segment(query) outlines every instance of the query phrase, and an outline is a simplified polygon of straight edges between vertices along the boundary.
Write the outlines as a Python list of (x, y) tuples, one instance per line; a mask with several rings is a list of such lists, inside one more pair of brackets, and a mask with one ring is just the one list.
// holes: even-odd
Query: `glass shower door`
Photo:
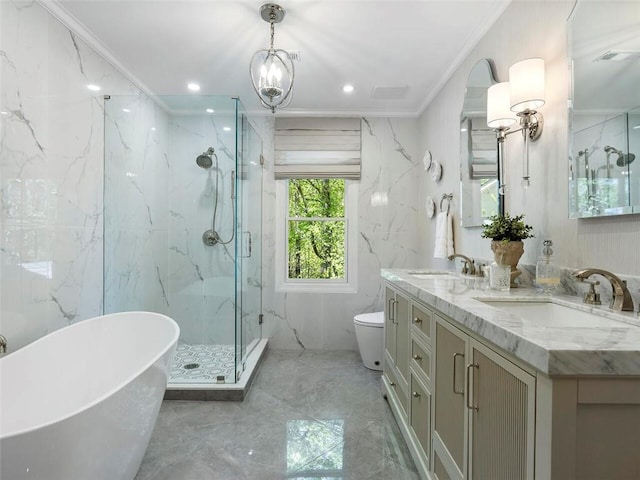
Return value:
[(262, 204), (262, 141), (248, 121), (244, 111), (239, 111), (237, 116), (238, 126), (237, 193), (237, 236), (238, 242), (236, 249), (238, 256), (236, 263), (236, 345), (237, 353), (236, 378), (240, 377), (245, 368), (245, 359), (261, 339), (261, 317), (262, 301), (261, 294), (262, 274), (261, 270)]

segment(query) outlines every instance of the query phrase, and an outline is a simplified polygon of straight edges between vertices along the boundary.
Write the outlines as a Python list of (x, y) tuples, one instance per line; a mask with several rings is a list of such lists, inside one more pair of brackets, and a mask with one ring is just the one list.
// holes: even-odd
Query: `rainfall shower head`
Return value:
[(632, 163), (635, 159), (635, 155), (632, 153), (626, 154), (622, 151), (608, 145), (604, 147), (604, 150), (607, 154), (614, 153), (619, 157), (616, 160), (616, 165), (619, 167), (624, 167)]
[(198, 166), (204, 169), (208, 169), (212, 167), (213, 163), (213, 156), (215, 156), (217, 161), (217, 157), (215, 151), (213, 147), (209, 147), (207, 151), (203, 153), (196, 158), (196, 162)]

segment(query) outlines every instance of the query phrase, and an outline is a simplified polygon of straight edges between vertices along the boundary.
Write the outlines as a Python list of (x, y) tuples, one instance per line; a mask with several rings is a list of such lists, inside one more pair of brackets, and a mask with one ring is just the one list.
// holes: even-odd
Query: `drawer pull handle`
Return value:
[(456, 377), (456, 359), (459, 355), (460, 356), (464, 358), (464, 354), (462, 353), (454, 353), (453, 356), (453, 377), (452, 381), (453, 391), (454, 394), (464, 395), (464, 390), (460, 390), (460, 391), (456, 390), (456, 386), (457, 382)]
[(392, 381), (389, 381), (389, 385), (392, 387), (395, 387), (396, 385), (396, 383)]
[(414, 354), (413, 359), (417, 361), (421, 361), (422, 360), (422, 356), (418, 355), (419, 354)]
[(416, 398), (420, 398), (421, 395), (417, 392), (415, 390), (412, 394), (413, 397)]
[(418, 317), (414, 317), (413, 320), (413, 322), (417, 324), (421, 324), (423, 320)]

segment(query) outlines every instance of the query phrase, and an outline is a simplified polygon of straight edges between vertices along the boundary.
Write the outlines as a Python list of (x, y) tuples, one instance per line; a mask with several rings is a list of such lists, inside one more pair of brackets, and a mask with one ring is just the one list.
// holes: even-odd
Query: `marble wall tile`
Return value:
[(262, 125), (266, 162), (264, 175), (263, 208), (263, 273), (264, 289), (263, 293), (265, 320), (263, 333), (270, 338), (272, 349), (357, 349), (353, 326), (353, 317), (359, 313), (377, 311), (383, 308), (380, 268), (389, 265), (415, 266), (419, 262), (416, 200), (418, 191), (417, 174), (419, 168), (416, 150), (416, 121), (412, 119), (362, 118), (362, 177), (358, 186), (358, 293), (283, 293), (275, 284), (275, 266), (273, 253), (277, 247), (277, 236), (275, 230), (275, 182), (273, 174), (272, 120), (266, 120)]
[[(0, 219), (0, 330), (8, 337), (11, 351), (65, 325), (98, 315), (102, 312), (103, 164), (103, 93), (140, 93), (125, 77), (34, 1), (0, 2), (0, 110), (7, 113), (0, 116), (0, 193), (2, 200)], [(85, 87), (90, 83), (99, 84), (103, 90), (93, 94)]]

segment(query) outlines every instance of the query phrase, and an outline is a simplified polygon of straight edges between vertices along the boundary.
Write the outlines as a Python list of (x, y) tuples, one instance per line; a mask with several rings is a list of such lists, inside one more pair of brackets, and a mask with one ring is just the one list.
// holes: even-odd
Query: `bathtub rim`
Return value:
[(8, 358), (14, 353), (42, 342), (48, 336), (61, 334), (62, 331), (78, 325), (84, 322), (96, 322), (101, 319), (112, 317), (142, 314), (160, 317), (169, 320), (173, 331), (173, 337), (165, 348), (142, 367), (134, 373), (125, 377), (123, 381), (92, 401), (84, 404), (81, 408), (47, 422), (19, 430), (16, 430), (6, 434), (0, 431), (0, 441), (7, 440), (17, 436), (30, 433), (40, 429), (43, 429), (66, 420), (101, 403), (106, 399), (114, 395), (128, 385), (136, 378), (145, 372), (172, 349), (176, 347), (179, 337), (180, 329), (177, 323), (170, 317), (164, 314), (146, 311), (126, 311), (97, 316), (71, 324), (45, 335), (17, 350), (0, 358), (0, 364)]

